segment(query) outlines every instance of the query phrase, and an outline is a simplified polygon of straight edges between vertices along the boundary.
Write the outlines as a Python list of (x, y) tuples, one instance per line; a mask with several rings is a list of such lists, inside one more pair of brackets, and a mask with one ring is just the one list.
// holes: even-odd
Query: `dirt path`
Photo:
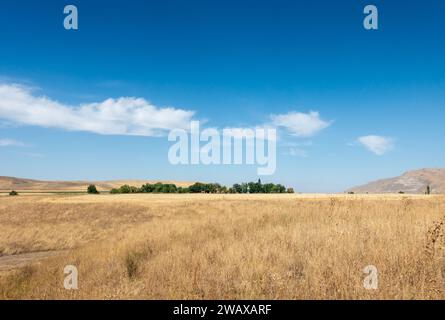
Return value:
[(34, 252), (14, 255), (0, 256), (0, 271), (8, 271), (17, 268), (22, 267), (34, 262), (38, 261), (64, 253), (67, 251), (60, 250), (62, 251), (52, 251)]

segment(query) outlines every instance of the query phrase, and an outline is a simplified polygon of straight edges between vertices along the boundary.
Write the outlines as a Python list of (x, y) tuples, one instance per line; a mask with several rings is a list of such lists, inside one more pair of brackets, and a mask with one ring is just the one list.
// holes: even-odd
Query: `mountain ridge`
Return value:
[(400, 176), (372, 181), (366, 184), (350, 188), (345, 192), (364, 193), (396, 193), (419, 194), (425, 193), (427, 189), (427, 186), (429, 186), (432, 194), (445, 194), (445, 168), (424, 168), (422, 169), (407, 171)]

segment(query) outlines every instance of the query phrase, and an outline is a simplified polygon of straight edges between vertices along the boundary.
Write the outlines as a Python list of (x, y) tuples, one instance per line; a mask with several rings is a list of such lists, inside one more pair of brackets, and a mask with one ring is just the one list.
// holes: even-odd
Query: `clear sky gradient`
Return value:
[[(142, 98), (160, 110), (169, 107), (191, 113), (194, 120), (205, 120), (208, 127), (250, 127), (271, 123), (271, 115), (318, 112), (319, 119), (328, 125), (307, 135), (292, 135), (292, 127), (279, 132), (277, 167), (275, 175), (261, 179), (282, 183), (304, 192), (340, 192), (349, 187), (376, 179), (398, 175), (407, 170), (429, 167), (444, 167), (445, 105), (445, 3), (441, 1), (363, 1), (357, 0), (327, 1), (173, 0), (151, 1), (41, 1), (5, 0), (0, 2), (0, 84), (2, 88), (0, 106), (0, 175), (42, 179), (76, 180), (85, 179), (93, 180), (131, 178), (217, 181), (226, 184), (257, 179), (256, 166), (172, 166), (166, 158), (170, 144), (165, 135), (158, 136), (105, 133), (109, 128), (81, 130), (69, 120), (58, 126), (44, 125), (14, 118), (7, 109), (20, 98), (32, 107), (44, 97), (69, 109), (122, 97)], [(63, 6), (74, 3), (79, 9), (79, 31), (68, 31), (63, 28)], [(379, 31), (368, 31), (363, 28), (363, 7), (372, 3), (379, 8)], [(12, 88), (21, 88), (19, 92), (11, 93)], [(5, 96), (12, 97), (7, 103)]]

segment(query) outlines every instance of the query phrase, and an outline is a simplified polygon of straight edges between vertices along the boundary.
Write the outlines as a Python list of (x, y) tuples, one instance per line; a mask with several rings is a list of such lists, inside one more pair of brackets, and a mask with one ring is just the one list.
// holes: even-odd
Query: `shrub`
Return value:
[(141, 265), (143, 261), (149, 259), (153, 254), (152, 248), (146, 247), (141, 250), (132, 250), (128, 252), (127, 253), (125, 257), (125, 261), (124, 261), (127, 273), (128, 278), (132, 279), (136, 278), (139, 274), (141, 270)]
[(127, 272), (127, 276), (131, 279), (135, 278), (137, 276), (139, 269), (139, 259), (137, 255), (131, 252), (129, 253), (128, 253), (125, 259), (125, 264)]
[(87, 193), (90, 194), (99, 194), (99, 193), (95, 185), (89, 185), (87, 189)]
[(143, 193), (150, 193), (154, 192), (154, 185), (148, 184), (149, 183), (142, 185), (140, 189), (140, 192)]
[(170, 193), (177, 193), (177, 188), (175, 184), (168, 184), (166, 188), (167, 188), (167, 192)]
[(186, 187), (178, 187), (177, 192), (180, 193), (190, 193), (188, 188)]
[(131, 187), (128, 185), (124, 185), (119, 188), (119, 193), (126, 194), (131, 193)]
[(17, 192), (13, 190), (8, 194), (11, 196), (18, 196), (18, 192)]

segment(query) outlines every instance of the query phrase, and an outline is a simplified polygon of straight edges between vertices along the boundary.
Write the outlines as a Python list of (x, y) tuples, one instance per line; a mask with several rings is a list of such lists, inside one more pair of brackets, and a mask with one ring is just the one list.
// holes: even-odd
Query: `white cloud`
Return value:
[(25, 146), (25, 144), (19, 141), (11, 139), (0, 139), (0, 147), (4, 147), (15, 146), (21, 147)]
[(384, 154), (393, 149), (393, 139), (391, 138), (381, 136), (373, 135), (367, 135), (369, 136), (364, 136), (360, 137), (357, 139), (358, 143), (359, 143), (367, 149), (375, 154), (380, 156)]
[(59, 102), (43, 96), (35, 96), (30, 88), (16, 85), (0, 84), (0, 118), (16, 123), (26, 125), (31, 125), (52, 128), (58, 128), (71, 131), (83, 131), (106, 135), (124, 135), (159, 136), (172, 129), (189, 129), (194, 112), (170, 107), (160, 108), (153, 105), (144, 99), (131, 97), (124, 97), (116, 99), (108, 99), (102, 102), (71, 106)]
[(294, 112), (290, 112), (286, 114), (271, 115), (271, 118), (273, 125), (286, 128), (290, 133), (296, 136), (301, 137), (308, 137), (312, 136), (316, 134), (320, 131), (328, 127), (333, 122), (329, 121), (326, 121), (320, 118), (319, 112), (312, 111), (308, 113)]

